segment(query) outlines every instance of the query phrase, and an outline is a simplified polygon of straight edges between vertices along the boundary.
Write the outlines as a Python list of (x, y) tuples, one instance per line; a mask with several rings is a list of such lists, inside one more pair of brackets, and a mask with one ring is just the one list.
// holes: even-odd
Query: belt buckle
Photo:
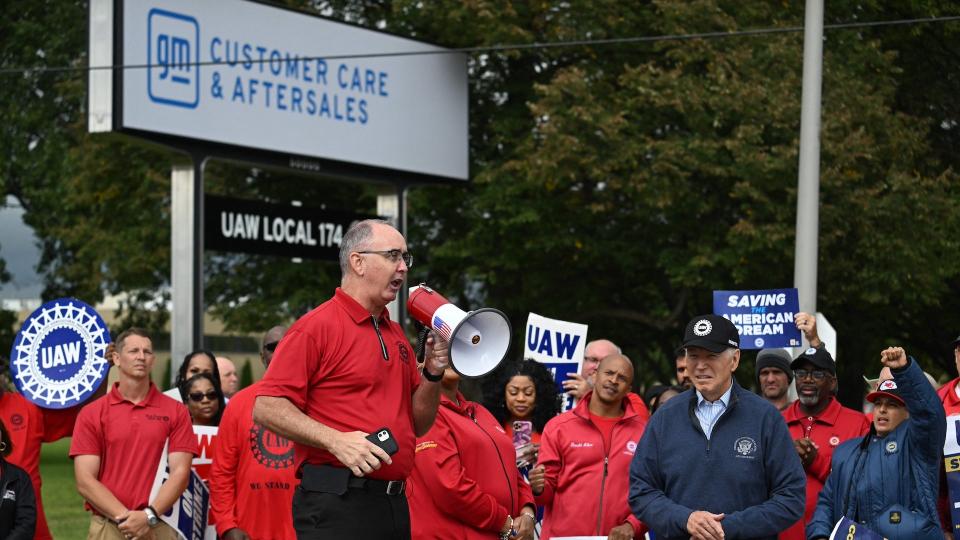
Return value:
[(394, 481), (392, 480), (387, 482), (386, 494), (392, 496), (400, 495), (404, 493), (405, 487), (405, 481)]

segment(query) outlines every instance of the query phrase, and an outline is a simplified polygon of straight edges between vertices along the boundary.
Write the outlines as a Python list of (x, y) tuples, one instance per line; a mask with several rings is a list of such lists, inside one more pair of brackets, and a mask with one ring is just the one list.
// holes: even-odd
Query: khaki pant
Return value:
[[(91, 517), (91, 523), (88, 534), (87, 540), (126, 540), (123, 534), (115, 523), (101, 516), (95, 515)], [(142, 537), (137, 540), (178, 540), (178, 535), (176, 531), (162, 520), (159, 525), (151, 530), (148, 536)]]

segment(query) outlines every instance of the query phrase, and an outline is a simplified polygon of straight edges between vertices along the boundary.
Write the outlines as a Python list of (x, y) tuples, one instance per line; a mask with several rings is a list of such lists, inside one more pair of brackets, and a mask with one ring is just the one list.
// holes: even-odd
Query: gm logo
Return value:
[(164, 104), (194, 109), (198, 105), (200, 90), (199, 67), (199, 24), (195, 18), (161, 9), (154, 8), (149, 11), (148, 16), (147, 57), (149, 66), (147, 70), (148, 78), (148, 93), (151, 101)]

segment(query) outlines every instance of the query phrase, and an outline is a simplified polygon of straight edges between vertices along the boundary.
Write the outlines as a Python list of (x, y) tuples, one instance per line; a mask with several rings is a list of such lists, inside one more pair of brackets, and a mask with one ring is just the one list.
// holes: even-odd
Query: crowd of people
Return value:
[[(548, 369), (534, 360), (507, 360), (483, 382), (482, 400), (470, 401), (460, 390), (460, 377), (450, 364), (449, 344), (432, 333), (415, 349), (385, 308), (400, 292), (412, 261), (403, 236), (386, 221), (366, 220), (353, 225), (342, 238), (340, 257), (342, 281), (332, 297), (289, 327), (272, 327), (261, 339), (264, 378), (239, 392), (235, 364), (204, 349), (186, 355), (171, 389), (162, 393), (150, 377), (155, 358), (150, 334), (134, 327), (117, 336), (108, 355), (119, 377), (80, 406), (63, 410), (41, 409), (11, 391), (0, 393), (0, 538), (51, 538), (40, 498), (40, 444), (70, 436), (77, 488), (91, 514), (88, 539), (176, 539), (178, 532), (164, 520), (196, 476), (209, 490), (208, 536), (226, 539), (517, 539), (585, 537), (718, 540), (740, 538), (822, 539), (841, 529), (848, 539), (871, 531), (884, 538), (951, 539), (956, 528), (951, 511), (960, 493), (950, 493), (948, 475), (960, 469), (943, 463), (948, 414), (960, 414), (960, 377), (936, 391), (916, 361), (896, 346), (881, 351), (876, 386), (865, 398), (873, 410), (868, 414), (843, 407), (837, 399), (836, 363), (817, 333), (815, 317), (798, 312), (795, 323), (810, 346), (794, 359), (785, 349), (762, 350), (756, 355), (755, 392), (739, 385), (734, 375), (741, 360), (740, 336), (730, 320), (709, 314), (690, 319), (676, 353), (676, 380), (634, 394), (635, 363), (612, 341), (598, 338), (586, 344), (582, 371), (561, 384), (575, 405), (561, 413), (561, 395)], [(960, 338), (953, 344), (960, 369)]]

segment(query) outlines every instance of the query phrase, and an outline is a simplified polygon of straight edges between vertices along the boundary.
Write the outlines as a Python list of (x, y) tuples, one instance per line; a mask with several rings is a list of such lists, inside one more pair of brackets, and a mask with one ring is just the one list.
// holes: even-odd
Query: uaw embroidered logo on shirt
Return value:
[(260, 425), (255, 423), (249, 431), (249, 437), (250, 449), (258, 463), (268, 468), (279, 469), (285, 469), (292, 466), (294, 462), (294, 449), (292, 444), (288, 439), (278, 436)]
[(758, 450), (758, 445), (751, 437), (740, 437), (735, 443), (735, 451), (737, 457), (747, 458), (751, 459), (755, 458)]

